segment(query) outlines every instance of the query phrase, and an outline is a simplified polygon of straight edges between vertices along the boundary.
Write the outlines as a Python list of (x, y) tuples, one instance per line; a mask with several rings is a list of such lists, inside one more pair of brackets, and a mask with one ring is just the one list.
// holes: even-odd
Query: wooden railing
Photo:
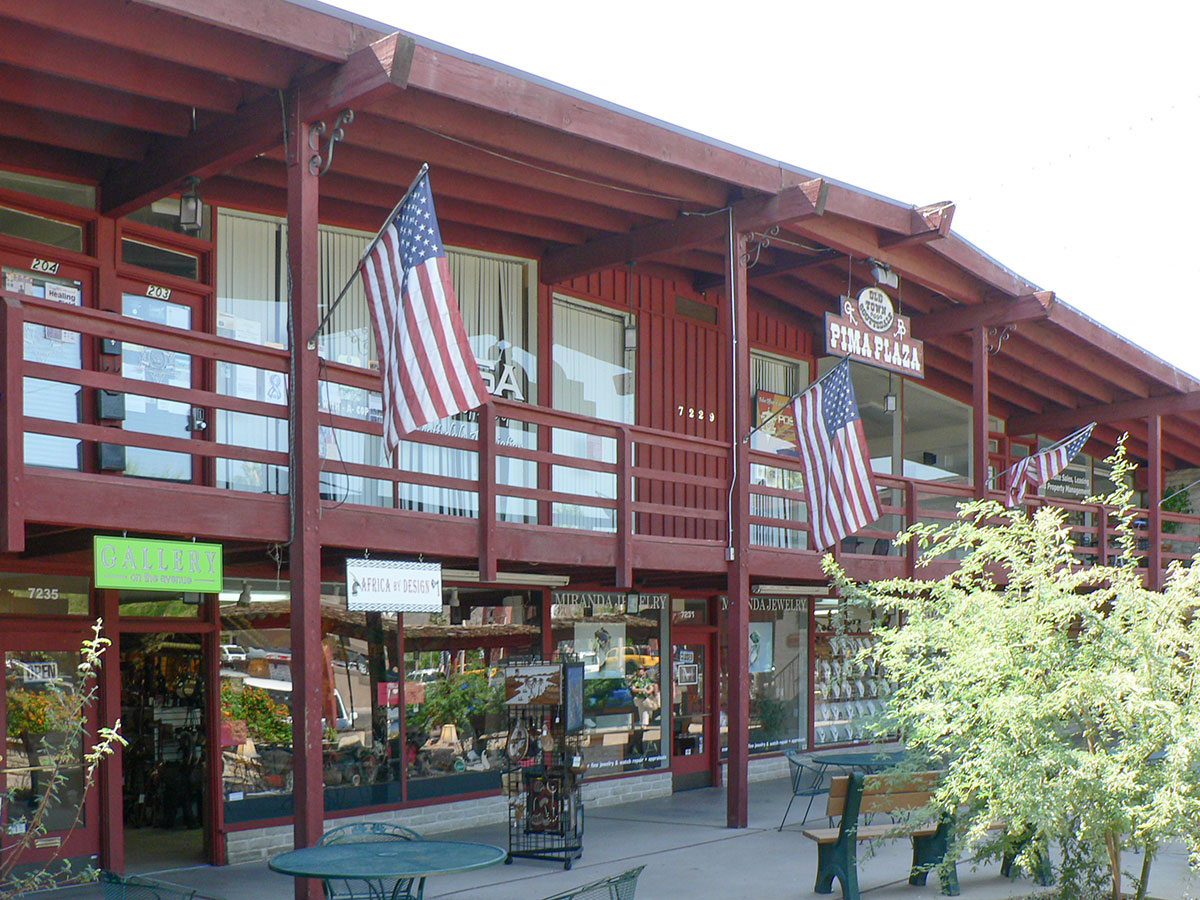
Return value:
[[(730, 452), (725, 443), (614, 423), (495, 398), (474, 415), (442, 431), (423, 430), (409, 436), (391, 464), (379, 463), (382, 428), (370, 413), (380, 384), (377, 373), (333, 362), (322, 363), (321, 422), (331, 436), (322, 473), (324, 494), (336, 503), (418, 511), (478, 521), (480, 567), (486, 574), (495, 570), (497, 528), (529, 529), (533, 534), (581, 531), (612, 543), (619, 582), (628, 584), (640, 548), (660, 543), (720, 550), (727, 543)], [(221, 365), (248, 367), (254, 382), (268, 376), (286, 384), (288, 351), (0, 291), (7, 363), (0, 407), (6, 430), (5, 515), (0, 523), (6, 549), (22, 547), (25, 513), (22, 494), (23, 466), (37, 466), (40, 460), (22, 458), (22, 433), (46, 434), (92, 444), (102, 443), (183, 453), (202, 462), (193, 485), (215, 491), (281, 492), (287, 481), (217, 479), (218, 467), (287, 473), (286, 397), (241, 397), (215, 389)], [(24, 415), (23, 377), (147, 397), (205, 409), (210, 427), (197, 436), (149, 434), (95, 421), (63, 421)], [(916, 549), (896, 546), (893, 538), (913, 522), (951, 521), (959, 503), (974, 496), (970, 486), (877, 475), (882, 517), (836, 548), (847, 557), (887, 558), (912, 573)], [(812, 555), (814, 551), (799, 460), (751, 450), (751, 546)], [(114, 371), (118, 356), (84, 353), (84, 369), (23, 360), (23, 330), (28, 325), (81, 333), (88, 349), (105, 338), (188, 355), (196, 387), (184, 388), (128, 377)], [(1099, 506), (1054, 500), (1071, 513), (1072, 531), (1081, 559), (1099, 559), (1098, 547), (1112, 544), (1107, 512)], [(1189, 560), (1200, 546), (1200, 516), (1163, 513), (1162, 561)], [(286, 436), (273, 446), (242, 437), (217, 411), (244, 416)], [(1138, 538), (1143, 554), (1151, 544), (1142, 510)]]

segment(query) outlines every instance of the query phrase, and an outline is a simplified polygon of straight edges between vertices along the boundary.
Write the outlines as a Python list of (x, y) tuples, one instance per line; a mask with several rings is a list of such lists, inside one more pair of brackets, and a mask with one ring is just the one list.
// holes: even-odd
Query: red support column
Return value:
[[(300, 99), (293, 91), (289, 98), (287, 121), (287, 189), (289, 286), (291, 326), (291, 377), (290, 381), (292, 466), (289, 476), (292, 505), (292, 539), (289, 551), (293, 709), (294, 842), (296, 849), (314, 845), (323, 833), (322, 710), (322, 662), (320, 600), (321, 552), (319, 532), (318, 356), (307, 344), (318, 324), (318, 178), (309, 169), (308, 124), (299, 117)], [(311, 879), (296, 879), (296, 900), (316, 900), (322, 895), (319, 882)]]
[(727, 827), (744, 829), (748, 822), (748, 786), (749, 676), (748, 669), (749, 599), (749, 462), (747, 445), (742, 439), (751, 426), (750, 369), (746, 267), (744, 261), (745, 237), (734, 234), (731, 219), (726, 261), (726, 298), (732, 298), (730, 351), (734, 362), (732, 385), (730, 438), (732, 446), (733, 486), (728, 514), (730, 522), (727, 574), (728, 612), (728, 734)]
[(973, 387), (973, 406), (972, 436), (974, 484), (976, 497), (986, 499), (988, 491), (988, 478), (989, 406), (988, 326), (977, 326), (972, 333)]
[(1147, 425), (1148, 484), (1147, 489), (1148, 527), (1149, 532), (1147, 569), (1148, 573), (1147, 587), (1152, 590), (1161, 590), (1163, 583), (1163, 567), (1161, 513), (1160, 503), (1163, 493), (1161, 416), (1153, 415), (1148, 418)]
[(23, 443), (23, 309), (19, 300), (7, 296), (0, 307), (0, 346), (4, 353), (4, 369), (0, 389), (0, 424), (4, 429), (0, 447), (0, 500), (3, 512), (0, 518), (0, 550), (7, 552), (21, 552), (25, 550), (23, 499), (23, 474), (24, 466)]
[(632, 537), (633, 533), (632, 463), (633, 445), (630, 429), (621, 426), (618, 430), (616, 453), (616, 499), (617, 557), (615, 577), (615, 587), (628, 589), (633, 587)]
[(497, 578), (497, 560), (495, 546), (496, 521), (496, 444), (497, 418), (495, 404), (486, 401), (480, 410), (478, 437), (479, 441), (478, 464), (478, 490), (479, 564), (480, 581), (491, 582)]

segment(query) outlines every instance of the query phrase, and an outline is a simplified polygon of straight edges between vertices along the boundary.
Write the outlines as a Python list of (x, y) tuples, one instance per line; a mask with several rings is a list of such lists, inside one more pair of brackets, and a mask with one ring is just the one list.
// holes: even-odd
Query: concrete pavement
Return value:
[[(678, 898), (752, 900), (819, 900), (813, 890), (817, 847), (799, 833), (803, 809), (794, 806), (787, 828), (775, 832), (790, 793), (787, 779), (751, 784), (748, 829), (725, 828), (725, 795), (723, 789), (702, 789), (660, 798), (587, 811), (584, 855), (566, 872), (560, 863), (518, 859), (513, 864), (430, 878), (424, 894), (430, 900), (537, 900), (562, 890), (642, 864), (646, 867), (638, 883), (637, 900), (674, 900)], [(269, 871), (264, 862), (233, 866), (175, 869), (151, 874), (229, 900), (286, 900), (294, 895), (291, 879)], [(895, 840), (860, 854), (859, 877), (861, 893), (871, 900), (934, 900), (939, 894), (936, 875), (931, 874), (926, 887), (911, 887), (906, 883), (911, 851), (907, 840)], [(1000, 875), (998, 861), (975, 867), (960, 863), (959, 876), (964, 900), (1000, 900), (1025, 897), (1039, 890), (1026, 875), (1010, 881)], [(1153, 866), (1149, 894), (1165, 900), (1183, 900), (1200, 895), (1200, 878), (1188, 870), (1182, 846), (1170, 846), (1160, 853)], [(443, 839), (476, 840), (507, 847), (507, 828), (495, 826), (435, 835)], [(56, 892), (51, 900), (100, 900), (99, 887), (90, 885)], [(1139, 871), (1140, 858), (1126, 855), (1123, 870)], [(833, 898), (841, 898), (836, 883)]]

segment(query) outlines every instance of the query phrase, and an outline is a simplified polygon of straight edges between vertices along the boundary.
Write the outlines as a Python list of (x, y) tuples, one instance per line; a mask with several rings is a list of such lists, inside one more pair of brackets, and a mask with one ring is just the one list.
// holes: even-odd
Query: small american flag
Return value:
[(1013, 507), (1021, 503), (1030, 487), (1035, 488), (1048, 482), (1061, 473), (1087, 442), (1095, 425), (1094, 421), (1054, 445), (1020, 460), (1008, 469), (1007, 506)]
[(384, 444), (393, 455), (402, 436), (431, 422), (480, 406), (488, 396), (468, 341), (450, 277), (427, 175), (422, 174), (362, 264), (363, 278), (379, 352), (382, 385)]
[(847, 360), (843, 360), (795, 400), (794, 408), (799, 453), (805, 479), (815, 549), (825, 549), (880, 517), (880, 513), (861, 419), (859, 414)]

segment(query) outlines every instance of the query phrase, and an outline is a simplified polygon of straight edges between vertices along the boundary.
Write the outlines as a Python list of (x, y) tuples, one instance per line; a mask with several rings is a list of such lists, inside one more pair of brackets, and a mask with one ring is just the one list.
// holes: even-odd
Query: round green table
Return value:
[[(328, 881), (362, 881), (366, 887), (364, 895), (381, 900), (397, 895), (395, 890), (410, 879), (421, 879), (416, 896), (420, 897), (425, 876), (451, 873), (480, 868), (499, 863), (507, 858), (507, 850), (495, 846), (476, 842), (428, 840), (351, 842), (311, 847), (284, 853), (269, 860), (269, 868), (282, 874)], [(394, 881), (396, 885), (390, 893), (382, 889), (383, 882)]]

